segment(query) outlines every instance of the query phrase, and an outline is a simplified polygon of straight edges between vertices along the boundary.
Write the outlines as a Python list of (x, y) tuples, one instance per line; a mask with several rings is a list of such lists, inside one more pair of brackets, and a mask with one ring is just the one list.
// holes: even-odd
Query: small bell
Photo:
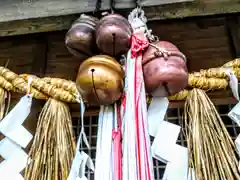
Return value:
[(162, 41), (156, 41), (150, 45), (146, 51), (143, 56), (143, 71), (145, 84), (147, 93), (150, 94), (155, 93), (155, 92), (161, 84), (165, 91), (158, 91), (156, 95), (161, 96), (169, 96), (174, 94), (182, 90), (187, 86), (188, 82), (188, 73), (186, 65), (186, 58), (184, 54), (180, 52), (178, 48), (170, 42)]
[(117, 56), (121, 54), (125, 54), (129, 49), (131, 44), (130, 43), (130, 39), (133, 31), (132, 28), (127, 19), (122, 16), (118, 14), (111, 14), (102, 18), (99, 23), (96, 29), (96, 43), (100, 51), (105, 54), (112, 56)]
[(113, 58), (109, 56), (103, 55), (99, 55), (88, 58), (80, 65), (76, 81), (77, 88), (79, 92), (88, 105), (106, 105), (111, 104), (118, 100), (121, 96), (122, 91), (124, 84), (123, 80), (124, 76), (124, 72), (120, 64)]
[(71, 54), (77, 57), (82, 57), (83, 55), (87, 56), (91, 56), (96, 53), (97, 53), (97, 48), (95, 40), (95, 34), (96, 26), (99, 21), (97, 18), (83, 14), (82, 14), (79, 19), (78, 19), (74, 22), (69, 30), (66, 35), (65, 42), (66, 46)]

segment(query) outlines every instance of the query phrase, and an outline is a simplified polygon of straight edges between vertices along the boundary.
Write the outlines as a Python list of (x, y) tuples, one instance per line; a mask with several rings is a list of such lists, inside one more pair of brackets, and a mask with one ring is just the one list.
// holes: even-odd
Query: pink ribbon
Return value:
[(140, 53), (149, 46), (149, 43), (147, 39), (141, 39), (138, 35), (134, 34), (133, 34), (131, 38), (131, 54), (132, 58), (137, 58), (137, 57), (139, 54)]
[(114, 157), (114, 180), (122, 180), (122, 146), (121, 141), (122, 137), (121, 132), (121, 125), (120, 110), (120, 106), (117, 106), (117, 116), (118, 128), (113, 130), (112, 135), (113, 141)]

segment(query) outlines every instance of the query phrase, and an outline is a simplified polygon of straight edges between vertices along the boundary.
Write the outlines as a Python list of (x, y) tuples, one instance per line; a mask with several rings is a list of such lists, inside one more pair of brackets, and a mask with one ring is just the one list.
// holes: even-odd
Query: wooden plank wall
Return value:
[[(236, 55), (236, 51), (233, 51), (233, 42), (231, 38), (229, 38), (229, 25), (228, 18), (224, 17), (211, 17), (207, 18), (166, 21), (157, 21), (149, 23), (149, 27), (152, 28), (154, 33), (159, 36), (161, 40), (169, 41), (177, 45), (180, 49), (188, 58), (188, 65), (189, 71), (196, 71), (203, 68), (217, 67), (230, 60)], [(75, 80), (76, 75), (79, 65), (84, 58), (79, 59), (75, 58), (69, 53), (65, 47), (64, 40), (66, 31), (59, 31), (57, 32), (46, 33), (0, 38), (0, 65), (4, 65), (8, 59), (9, 61), (8, 68), (17, 73), (33, 73), (42, 76), (60, 77), (62, 78)], [(33, 110), (25, 125), (30, 130), (34, 132), (36, 125), (38, 113), (39, 113), (44, 102), (36, 100), (34, 103)], [(71, 105), (73, 118), (78, 120), (79, 114), (79, 109), (78, 105)], [(22, 95), (13, 95), (12, 104), (16, 103)], [(239, 26), (235, 32), (235, 36), (238, 34)]]

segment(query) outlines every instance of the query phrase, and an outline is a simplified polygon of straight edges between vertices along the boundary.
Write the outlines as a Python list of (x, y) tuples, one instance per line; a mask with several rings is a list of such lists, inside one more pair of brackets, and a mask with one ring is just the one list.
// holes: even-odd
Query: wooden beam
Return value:
[[(58, 16), (88, 12), (93, 12), (96, 7), (96, 0), (43, 0), (39, 1), (31, 0), (10, 0), (8, 1), (0, 1), (0, 22), (4, 22), (16, 20), (21, 20), (33, 18), (38, 18), (54, 16)], [(156, 6), (160, 5), (171, 4), (195, 1), (193, 0), (160, 0), (162, 1), (156, 0), (141, 0), (139, 3), (146, 7), (149, 6)], [(132, 8), (136, 6), (135, 0), (123, 0), (119, 1), (114, 0), (114, 4), (116, 8), (121, 7), (121, 9)], [(101, 0), (101, 10), (110, 10), (110, 0)]]
[[(0, 1), (0, 36), (8, 36), (42, 32), (55, 31), (68, 29), (73, 21), (78, 17), (80, 13), (85, 13), (94, 11), (95, 7), (95, 0), (88, 1), (84, 0), (68, 0), (70, 1), (60, 0), (56, 1), (50, 0), (33, 1), (11, 0), (6, 5), (6, 1)], [(149, 21), (154, 20), (172, 19), (196, 16), (202, 16), (240, 12), (240, 5), (238, 0), (200, 0), (192, 2), (180, 3), (173, 2), (170, 4), (166, 4), (162, 5), (162, 1), (143, 0), (143, 6)], [(128, 0), (116, 0), (115, 5), (119, 12), (128, 13), (135, 5), (134, 1)], [(110, 9), (108, 0), (103, 0), (101, 10), (104, 11)], [(177, 0), (180, 2), (184, 0)]]

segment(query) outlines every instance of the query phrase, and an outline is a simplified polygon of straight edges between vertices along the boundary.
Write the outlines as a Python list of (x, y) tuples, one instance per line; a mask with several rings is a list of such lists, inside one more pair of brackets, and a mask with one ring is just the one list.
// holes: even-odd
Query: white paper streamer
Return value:
[(112, 131), (114, 127), (113, 125), (114, 123), (114, 110), (112, 106), (101, 106), (100, 109), (98, 127), (97, 143), (96, 156), (95, 172), (94, 179), (99, 180), (113, 180), (113, 172), (114, 172), (112, 168), (113, 167), (112, 156)]
[[(234, 107), (228, 114), (229, 117), (237, 124), (238, 124), (239, 127), (240, 125), (240, 102), (238, 102)], [(238, 151), (239, 154), (240, 152), (240, 134), (239, 134), (236, 139), (235, 141), (236, 147)]]
[(187, 148), (175, 144), (173, 148), (175, 148), (174, 150), (170, 150), (173, 152), (170, 154), (175, 155), (170, 157), (170, 160), (167, 164), (164, 175), (163, 180), (187, 180), (188, 178), (188, 157)]
[[(238, 80), (236, 76), (233, 72), (232, 69), (227, 69), (227, 71), (226, 71), (228, 74), (230, 81), (229, 83), (232, 90), (232, 92), (235, 98), (239, 101), (238, 86)], [(228, 115), (234, 122), (240, 126), (240, 102), (238, 102), (228, 114)], [(240, 152), (240, 134), (239, 134), (236, 139), (235, 141), (236, 147), (238, 151), (239, 154)]]
[(161, 97), (153, 97), (152, 103), (150, 104), (148, 112), (148, 121), (150, 125), (152, 131), (152, 135), (156, 135), (152, 145), (152, 151), (153, 157), (167, 164), (164, 175), (163, 180), (183, 180), (188, 179), (188, 153), (187, 148), (180, 146), (176, 144), (180, 131), (181, 127), (163, 120), (166, 113), (168, 105), (168, 101), (166, 97), (165, 98)]
[(239, 101), (238, 86), (238, 79), (231, 68), (226, 68), (226, 71), (224, 71), (228, 74), (229, 80), (229, 85), (235, 98)]
[(148, 119), (149, 133), (150, 135), (155, 137), (157, 134), (160, 123), (163, 121), (168, 107), (169, 102), (167, 97), (156, 97), (154, 98), (153, 98), (148, 110)]
[(89, 155), (84, 152), (85, 151), (80, 151), (80, 149), (82, 145), (82, 140), (88, 148), (89, 150), (90, 148), (90, 146), (87, 139), (84, 129), (84, 119), (85, 107), (82, 99), (80, 97), (79, 103), (80, 101), (81, 123), (81, 130), (77, 143), (76, 149), (76, 153), (72, 163), (71, 169), (68, 178), (68, 180), (83, 180), (87, 179), (85, 175), (85, 167), (87, 166), (90, 170), (94, 171), (94, 165), (92, 160)]
[(153, 156), (157, 159), (165, 163), (174, 160), (176, 153), (175, 155), (176, 147), (177, 145), (175, 144), (178, 138), (178, 137), (180, 130), (181, 127), (177, 125), (164, 121), (160, 123), (158, 130), (158, 132), (153, 142), (152, 147)]
[(6, 179), (17, 180), (23, 179), (20, 173), (25, 167), (27, 164), (28, 155), (24, 151), (22, 148), (24, 148), (28, 145), (32, 138), (32, 136), (22, 125), (22, 124), (30, 113), (32, 101), (32, 95), (25, 95), (9, 113), (0, 123), (0, 132), (4, 134), (5, 138), (0, 141), (0, 155), (5, 159), (0, 165), (0, 175)]

